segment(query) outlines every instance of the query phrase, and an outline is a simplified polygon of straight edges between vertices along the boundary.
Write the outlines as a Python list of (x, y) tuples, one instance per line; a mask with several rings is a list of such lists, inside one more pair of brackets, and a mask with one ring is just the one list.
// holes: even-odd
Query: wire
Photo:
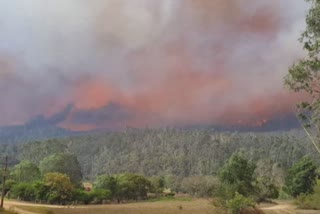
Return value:
[(303, 128), (307, 135), (310, 139), (312, 143), (316, 149), (319, 154), (320, 154), (320, 150), (315, 141), (310, 133), (304, 125), (302, 121), (300, 120), (298, 115), (296, 115), (297, 118), (300, 124)]

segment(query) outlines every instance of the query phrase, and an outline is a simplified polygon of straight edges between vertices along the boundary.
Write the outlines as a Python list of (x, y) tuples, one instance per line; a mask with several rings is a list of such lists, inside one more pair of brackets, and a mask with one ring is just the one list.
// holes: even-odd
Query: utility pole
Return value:
[(7, 173), (8, 160), (8, 156), (6, 156), (5, 159), (5, 165), (2, 177), (2, 189), (1, 202), (0, 207), (3, 208), (4, 199), (5, 193), (5, 185)]

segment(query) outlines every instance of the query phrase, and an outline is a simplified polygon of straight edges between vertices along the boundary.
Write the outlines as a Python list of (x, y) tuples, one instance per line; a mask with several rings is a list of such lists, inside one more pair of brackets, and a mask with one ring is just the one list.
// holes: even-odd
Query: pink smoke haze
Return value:
[(153, 127), (202, 124), (262, 126), (272, 119), (291, 113), (296, 102), (302, 100), (305, 96), (289, 94), (283, 85), (283, 79), (290, 65), (304, 54), (298, 41), (300, 35), (304, 28), (304, 18), (307, 8), (306, 2), (299, 0), (160, 0), (94, 0), (90, 1), (78, 0), (56, 1), (27, 0), (23, 1), (1, 1), (0, 6), (0, 103), (0, 126), (13, 125), (25, 123), (35, 116), (40, 114), (49, 117), (61, 111), (71, 103), (73, 108), (57, 125), (74, 130), (131, 126), (136, 127)]

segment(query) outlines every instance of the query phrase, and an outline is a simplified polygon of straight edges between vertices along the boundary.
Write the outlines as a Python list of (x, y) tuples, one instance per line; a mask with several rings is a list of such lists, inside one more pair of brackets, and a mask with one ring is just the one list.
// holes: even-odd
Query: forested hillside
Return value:
[(38, 140), (44, 140), (52, 138), (64, 137), (69, 136), (73, 136), (81, 134), (80, 132), (75, 132), (55, 126), (44, 126), (24, 125), (20, 125), (16, 126), (12, 126), (0, 127), (0, 144), (12, 144), (28, 142)]
[(282, 133), (224, 133), (211, 131), (170, 129), (154, 130), (128, 130), (124, 132), (109, 133), (50, 140), (42, 142), (36, 142), (18, 145), (3, 145), (1, 148), (1, 154), (8, 154), (12, 162), (17, 162), (20, 160), (29, 160), (37, 164), (46, 157), (52, 154), (59, 153), (71, 153), (76, 155), (80, 163), (84, 179), (92, 179), (100, 174), (117, 174), (127, 172), (144, 174), (148, 176), (159, 175), (174, 175), (184, 177), (198, 175), (215, 175), (220, 168), (231, 155), (237, 151), (241, 151), (245, 153), (248, 158), (257, 162), (258, 168), (257, 172), (263, 175), (267, 175), (277, 177), (281, 183), (282, 176), (289, 167), (302, 157), (307, 154), (314, 158), (319, 163), (319, 157), (314, 153), (313, 148), (302, 132), (298, 131)]

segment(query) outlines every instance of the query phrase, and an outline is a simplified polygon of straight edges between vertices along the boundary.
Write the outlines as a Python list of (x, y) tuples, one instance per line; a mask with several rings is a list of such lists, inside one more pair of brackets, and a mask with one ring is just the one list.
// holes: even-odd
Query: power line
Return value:
[(296, 115), (297, 118), (301, 126), (302, 127), (309, 138), (311, 142), (315, 148), (318, 153), (320, 154), (320, 150), (318, 146), (317, 145), (317, 144), (312, 136), (303, 123), (300, 119), (298, 115)]

